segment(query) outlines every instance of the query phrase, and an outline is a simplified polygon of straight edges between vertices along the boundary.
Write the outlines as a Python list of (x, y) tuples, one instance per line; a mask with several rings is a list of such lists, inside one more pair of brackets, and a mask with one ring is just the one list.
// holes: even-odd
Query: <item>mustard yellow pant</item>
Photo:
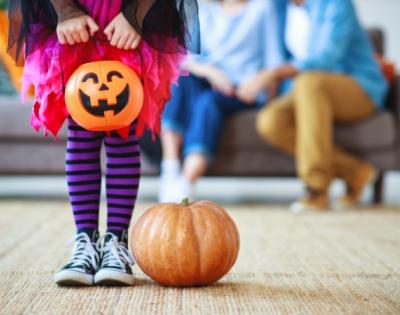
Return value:
[(302, 178), (306, 185), (317, 190), (326, 191), (333, 178), (339, 177), (348, 182), (362, 162), (356, 157), (333, 144), (333, 127), (335, 122), (346, 123), (353, 123), (368, 117), (374, 113), (375, 107), (373, 103), (356, 81), (349, 76), (329, 73), (309, 72), (300, 75), (296, 78), (292, 92), (271, 102), (259, 112), (256, 123), (259, 134), (274, 146), (296, 158), (298, 176)]

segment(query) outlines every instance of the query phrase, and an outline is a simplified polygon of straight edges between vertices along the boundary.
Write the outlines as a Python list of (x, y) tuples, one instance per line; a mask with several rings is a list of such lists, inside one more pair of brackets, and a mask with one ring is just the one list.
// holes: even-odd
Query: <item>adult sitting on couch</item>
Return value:
[[(225, 119), (236, 112), (261, 106), (272, 96), (276, 94), (275, 90), (266, 95), (264, 87), (260, 85), (259, 76), (262, 70), (276, 67), (284, 62), (278, 30), (278, 20), (274, 0), (219, 0), (203, 4), (200, 8), (200, 23), (202, 54), (187, 61), (186, 68), (191, 75), (180, 79), (179, 86), (173, 88), (171, 101), (167, 105), (163, 116), (161, 137), (163, 153), (163, 161), (161, 167), (160, 201), (180, 201), (185, 197), (193, 197), (192, 187), (196, 180), (204, 174), (215, 151), (222, 132)], [(182, 146), (183, 147), (184, 163), (181, 171), (179, 160)]]
[(292, 91), (286, 95), (273, 101), (261, 110), (257, 118), (257, 129), (260, 135), (273, 145), (296, 158), (298, 174), (305, 183), (307, 191), (304, 197), (292, 205), (291, 210), (297, 212), (308, 210), (327, 209), (329, 205), (327, 194), (331, 181), (336, 177), (342, 178), (347, 186), (347, 193), (339, 202), (340, 207), (348, 207), (357, 204), (365, 187), (372, 182), (377, 173), (374, 167), (333, 144), (333, 126), (335, 122), (352, 123), (366, 118), (372, 115), (383, 106), (387, 89), (387, 85), (379, 67), (374, 58), (373, 49), (359, 22), (351, 0), (292, 0), (286, 4), (285, 44), (294, 59), (273, 71), (266, 71), (262, 77), (263, 84), (267, 89), (288, 78), (294, 78), (294, 85)]

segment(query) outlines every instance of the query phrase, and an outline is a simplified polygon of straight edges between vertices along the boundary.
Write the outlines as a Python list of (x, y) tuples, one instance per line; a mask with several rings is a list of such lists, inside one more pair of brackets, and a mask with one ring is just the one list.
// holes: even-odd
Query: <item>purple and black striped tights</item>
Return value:
[(108, 136), (101, 132), (93, 132), (85, 130), (69, 118), (68, 123), (68, 137), (66, 159), (66, 171), (69, 194), (75, 221), (78, 232), (84, 230), (98, 230), (100, 197), (101, 191), (101, 175), (100, 152), (103, 140), (104, 141), (107, 159), (106, 176), (107, 214), (107, 231), (119, 233), (129, 228), (131, 218), (137, 195), (140, 177), (140, 152), (138, 140), (135, 134), (135, 124), (132, 125), (128, 139), (122, 139), (116, 132)]

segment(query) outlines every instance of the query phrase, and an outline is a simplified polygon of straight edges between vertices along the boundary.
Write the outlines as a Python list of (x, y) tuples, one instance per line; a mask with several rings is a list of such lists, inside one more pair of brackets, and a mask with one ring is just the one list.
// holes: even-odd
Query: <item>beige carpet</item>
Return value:
[[(136, 268), (137, 285), (129, 288), (58, 288), (52, 282), (52, 274), (69, 257), (69, 250), (63, 243), (72, 236), (73, 228), (67, 204), (62, 202), (22, 202), (0, 201), (0, 314), (194, 314), (361, 314), (400, 314), (400, 210), (365, 210), (342, 213), (312, 214), (297, 216), (290, 215), (283, 208), (268, 206), (230, 207), (230, 213), (238, 224), (242, 240), (240, 256), (233, 270), (218, 284), (205, 288), (179, 289), (160, 287), (151, 281)], [(147, 205), (139, 205), (134, 221)]]

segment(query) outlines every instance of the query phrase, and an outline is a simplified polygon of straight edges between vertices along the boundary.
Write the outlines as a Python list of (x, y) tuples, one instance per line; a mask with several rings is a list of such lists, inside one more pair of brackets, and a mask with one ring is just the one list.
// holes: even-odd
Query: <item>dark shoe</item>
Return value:
[(134, 264), (133, 258), (128, 248), (128, 232), (125, 231), (118, 235), (108, 231), (104, 237), (104, 244), (101, 244), (101, 240), (99, 240), (97, 247), (101, 252), (101, 264), (99, 269), (95, 276), (95, 283), (101, 285), (134, 285), (134, 279), (131, 268)]
[(62, 269), (55, 274), (54, 279), (56, 284), (67, 286), (88, 286), (94, 284), (94, 276), (98, 270), (100, 259), (100, 255), (96, 248), (96, 244), (99, 238), (98, 231), (90, 230), (79, 232), (74, 238), (75, 243), (70, 260)]

